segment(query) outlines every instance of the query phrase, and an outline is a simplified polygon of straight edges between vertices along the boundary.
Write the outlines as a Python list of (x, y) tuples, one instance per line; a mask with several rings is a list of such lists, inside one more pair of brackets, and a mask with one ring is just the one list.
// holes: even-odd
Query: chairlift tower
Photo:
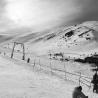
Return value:
[(23, 51), (21, 52), (23, 53), (22, 60), (25, 60), (25, 48), (23, 43), (14, 42), (13, 49), (12, 48), (11, 58), (13, 58), (14, 52), (16, 45), (21, 45)]

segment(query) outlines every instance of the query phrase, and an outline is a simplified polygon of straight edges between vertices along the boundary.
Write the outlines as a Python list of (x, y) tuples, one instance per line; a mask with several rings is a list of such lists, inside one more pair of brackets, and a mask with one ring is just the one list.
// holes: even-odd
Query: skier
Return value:
[(89, 97), (85, 95), (82, 91), (82, 87), (80, 86), (77, 87), (76, 86), (73, 92), (72, 97), (73, 98), (87, 98)]

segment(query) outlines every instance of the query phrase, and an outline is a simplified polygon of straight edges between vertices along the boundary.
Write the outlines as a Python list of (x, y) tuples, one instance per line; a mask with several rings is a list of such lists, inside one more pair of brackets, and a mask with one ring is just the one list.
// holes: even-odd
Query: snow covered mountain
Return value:
[(38, 36), (34, 39), (29, 40), (26, 44), (30, 45), (29, 46), (30, 51), (35, 52), (38, 54), (45, 54), (49, 52), (54, 53), (59, 52), (57, 53), (61, 52), (66, 54), (67, 53), (72, 54), (70, 53), (75, 54), (88, 54), (86, 55), (94, 53), (98, 51), (98, 43), (97, 45), (98, 37), (98, 22), (96, 21), (87, 21), (89, 22), (84, 22), (84, 23), (71, 26), (65, 26), (64, 28), (64, 26), (52, 31), (52, 30), (48, 33)]
[[(11, 42), (15, 42), (13, 41), (24, 43), (26, 48), (29, 48), (26, 51), (26, 52), (33, 53), (37, 55), (46, 55), (50, 53), (54, 54), (57, 53), (62, 53), (69, 56), (80, 57), (80, 55), (85, 56), (91, 55), (97, 53), (98, 51), (98, 43), (97, 45), (98, 37), (98, 21), (88, 21), (80, 24), (69, 26), (62, 26), (51, 30), (43, 31), (45, 32), (30, 33), (25, 35), (20, 35), (20, 37), (16, 38), (13, 40)], [(7, 44), (4, 44), (4, 47), (10, 43), (10, 39), (8, 41), (7, 39)], [(12, 44), (11, 47), (12, 49)]]
[[(98, 32), (97, 28), (97, 24), (98, 22), (86, 22), (81, 24), (72, 26), (65, 27), (61, 27), (57, 29), (47, 33), (40, 34), (30, 34), (26, 36), (26, 34), (24, 37), (20, 37), (17, 41), (25, 43), (25, 47), (27, 47), (30, 54), (26, 53), (26, 61), (28, 57), (30, 57), (30, 61), (31, 60), (29, 64), (25, 61), (21, 60), (22, 55), (20, 54), (23, 52), (16, 52), (15, 50), (14, 57), (16, 59), (11, 59), (10, 57), (12, 50), (12, 43), (6, 44), (2, 47), (4, 48), (0, 47), (0, 51), (1, 55), (6, 55), (4, 56), (0, 56), (0, 70), (1, 78), (0, 82), (1, 86), (0, 93), (1, 93), (0, 98), (3, 97), (3, 98), (7, 97), (13, 97), (14, 95), (14, 98), (21, 97), (28, 97), (37, 98), (41, 97), (50, 98), (54, 97), (55, 98), (65, 98), (65, 96), (68, 98), (72, 98), (72, 95), (73, 89), (79, 84), (75, 81), (78, 81), (79, 77), (72, 75), (66, 74), (68, 81), (66, 80), (67, 81), (58, 80), (58, 77), (60, 78), (61, 76), (65, 78), (65, 70), (72, 73), (80, 73), (80, 71), (82, 75), (88, 76), (91, 78), (93, 74), (92, 70), (91, 72), (92, 67), (88, 64), (84, 64), (71, 61), (67, 62), (62, 62), (58, 60), (51, 60), (46, 57), (48, 56), (39, 56), (33, 57), (31, 53), (34, 53), (39, 55), (48, 54), (49, 52), (54, 53), (65, 53), (65, 55), (71, 56), (75, 57), (75, 56), (79, 57), (81, 53), (81, 55), (85, 54), (89, 55), (92, 54), (97, 53), (98, 47), (97, 41), (98, 39), (97, 32)], [(98, 96), (97, 94), (92, 93), (92, 88), (88, 89), (88, 88), (87, 84), (89, 84), (90, 83), (84, 81), (84, 83), (88, 83), (85, 85), (83, 85), (83, 92), (85, 92), (89, 97), (90, 98), (97, 98)], [(58, 76), (57, 77), (52, 77), (52, 73), (50, 76), (48, 72), (52, 71), (54, 75)], [(16, 45), (18, 46), (14, 48), (18, 50), (20, 48), (21, 51), (21, 46)], [(47, 72), (47, 74), (44, 74), (42, 72), (46, 73), (44, 72), (48, 71)], [(37, 65), (34, 67), (33, 63)], [(50, 68), (55, 69), (56, 69), (57, 70), (50, 70), (52, 69)], [(64, 73), (60, 72), (60, 71), (61, 70)], [(5, 52), (3, 54), (2, 50), (3, 51)], [(70, 78), (74, 80), (70, 80), (70, 79)], [(59, 71), (55, 71), (58, 70), (59, 70)]]

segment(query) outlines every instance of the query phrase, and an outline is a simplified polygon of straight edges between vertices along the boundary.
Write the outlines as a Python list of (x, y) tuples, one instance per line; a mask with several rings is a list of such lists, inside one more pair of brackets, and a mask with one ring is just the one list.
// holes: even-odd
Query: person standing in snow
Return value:
[(97, 72), (96, 72), (93, 77), (93, 80), (91, 81), (93, 84), (93, 92), (94, 92), (98, 93), (98, 76)]
[(28, 64), (30, 62), (30, 58), (28, 58), (27, 61)]
[(89, 97), (85, 95), (82, 91), (82, 87), (80, 86), (77, 87), (76, 86), (73, 92), (72, 97), (73, 98), (87, 98)]

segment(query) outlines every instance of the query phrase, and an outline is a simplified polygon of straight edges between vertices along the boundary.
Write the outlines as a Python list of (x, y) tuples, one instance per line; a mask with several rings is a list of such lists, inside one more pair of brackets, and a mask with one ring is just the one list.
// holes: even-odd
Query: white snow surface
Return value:
[[(17, 63), (13, 60), (0, 56), (0, 98), (72, 98), (72, 93), (75, 86), (76, 88), (77, 84), (71, 81), (65, 81), (51, 75), (49, 75), (39, 72), (34, 71), (31, 67), (27, 65), (23, 65), (21, 61), (20, 64), (18, 61)], [(91, 98), (98, 98), (98, 95), (91, 92), (93, 90), (86, 87), (84, 89), (83, 87), (83, 92)]]
[[(61, 77), (54, 76), (51, 74), (50, 75), (47, 71), (46, 73), (37, 69), (37, 70), (34, 69), (32, 65), (35, 58), (38, 65), (39, 61), (39, 58), (40, 57), (41, 57), (40, 59), (40, 63), (43, 65), (45, 70), (50, 72), (51, 73), (51, 69), (49, 69), (50, 65), (50, 61), (49, 58), (39, 56), (40, 53), (42, 55), (46, 55), (50, 52), (51, 53), (56, 53), (63, 52), (66, 54), (63, 56), (67, 57), (70, 56), (70, 58), (75, 57), (80, 57), (80, 55), (91, 54), (95, 53), (96, 51), (98, 54), (98, 42), (97, 44), (98, 38), (97, 40), (98, 32), (98, 22), (93, 21), (95, 22), (93, 22), (86, 22), (82, 24), (75, 26), (70, 27), (66, 32), (65, 28), (61, 30), (62, 32), (58, 31), (61, 33), (55, 33), (57, 34), (56, 37), (53, 38), (48, 40), (44, 39), (40, 40), (39, 42), (35, 43), (25, 44), (28, 46), (26, 52), (26, 60), (28, 56), (29, 57), (30, 57), (32, 61), (31, 62), (32, 64), (27, 64), (26, 61), (20, 61), (20, 60), (22, 56), (21, 51), (22, 51), (20, 46), (15, 47), (16, 50), (20, 50), (19, 54), (18, 51), (14, 53), (14, 58), (18, 59), (17, 60), (8, 58), (9, 57), (0, 56), (0, 98), (72, 98), (72, 94), (74, 87), (78, 86), (78, 83), (71, 80), (75, 80), (76, 77), (69, 76), (68, 78), (71, 78), (68, 80), (64, 80), (65, 73), (57, 72), (54, 73), (58, 73), (63, 76), (63, 79), (59, 78)], [(85, 75), (91, 78), (93, 76), (93, 72), (91, 72), (91, 68), (92, 69), (89, 64), (85, 64), (77, 63), (72, 61), (66, 62), (61, 62), (57, 60), (51, 60), (52, 65), (52, 68), (65, 71), (64, 65), (66, 65), (66, 70), (70, 72), (81, 72), (81, 74)], [(0, 48), (1, 56), (4, 52), (6, 56), (10, 56), (13, 46), (12, 42), (11, 44), (5, 44), (5, 46)], [(87, 86), (83, 86), (83, 92), (91, 98), (98, 98), (98, 94), (96, 94), (92, 92), (92, 88), (89, 89)], [(63, 39), (63, 37), (69, 30), (75, 30), (75, 34), (68, 38), (67, 40)], [(91, 29), (95, 29), (95, 31), (90, 31), (82, 36), (83, 37), (78, 37), (78, 34), (81, 34), (88, 30), (89, 28)], [(39, 57), (37, 57), (33, 57), (34, 54), (38, 54), (38, 55)], [(86, 37), (91, 38), (90, 40), (86, 40)], [(85, 27), (86, 25), (86, 29)], [(8, 45), (8, 49), (7, 47)]]

